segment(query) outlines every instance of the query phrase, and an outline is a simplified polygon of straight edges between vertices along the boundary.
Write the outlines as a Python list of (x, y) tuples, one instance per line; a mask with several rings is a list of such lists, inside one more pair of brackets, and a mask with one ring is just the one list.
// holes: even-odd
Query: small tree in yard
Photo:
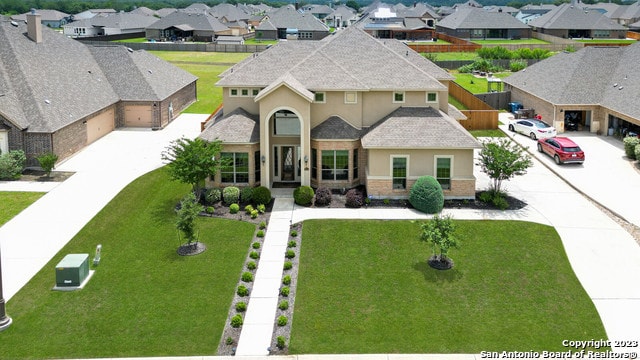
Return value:
[(221, 165), (221, 160), (219, 154), (222, 148), (221, 141), (208, 142), (199, 138), (193, 139), (181, 138), (171, 143), (162, 154), (162, 159), (168, 162), (167, 167), (171, 180), (177, 180), (183, 183), (191, 184), (194, 192), (199, 198), (202, 184), (207, 177), (216, 173)]
[(181, 231), (188, 245), (192, 245), (192, 243), (197, 243), (197, 238), (195, 226), (195, 221), (199, 214), (205, 208), (196, 201), (195, 193), (191, 192), (182, 199), (180, 204), (180, 208), (178, 211), (178, 219), (176, 222), (176, 228)]
[(424, 241), (432, 245), (433, 251), (433, 255), (428, 262), (430, 266), (441, 270), (450, 269), (453, 265), (453, 261), (448, 256), (449, 248), (458, 248), (458, 242), (454, 236), (455, 228), (451, 216), (443, 216), (436, 214), (431, 220), (421, 223), (421, 231), (420, 240)]
[(41, 167), (45, 173), (47, 178), (48, 177), (49, 177), (59, 157), (55, 154), (50, 152), (49, 153), (45, 153), (37, 157), (37, 159)]
[(480, 155), (479, 161), (477, 165), (481, 166), (481, 171), (487, 174), (492, 182), (490, 190), (498, 197), (501, 192), (501, 185), (504, 180), (508, 180), (518, 175), (524, 175), (529, 167), (533, 164), (530, 156), (525, 153), (523, 148), (512, 142), (508, 139), (501, 139), (496, 141), (489, 141), (484, 143)]

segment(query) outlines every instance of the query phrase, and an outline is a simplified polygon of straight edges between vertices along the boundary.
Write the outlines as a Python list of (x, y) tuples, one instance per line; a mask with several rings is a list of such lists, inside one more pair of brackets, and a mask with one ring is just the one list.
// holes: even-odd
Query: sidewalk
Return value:
[[(76, 173), (62, 183), (53, 186), (45, 195), (0, 228), (0, 246), (2, 259), (3, 291), (4, 299), (8, 301), (70, 240), (124, 187), (139, 176), (163, 165), (160, 154), (171, 141), (183, 136), (192, 137), (199, 135), (200, 123), (208, 115), (183, 114), (161, 131), (123, 129), (114, 131), (79, 152), (55, 168), (60, 171), (71, 171)], [(10, 185), (21, 190), (33, 191), (33, 184), (17, 182)], [(9, 184), (0, 184), (0, 190), (4, 190)]]

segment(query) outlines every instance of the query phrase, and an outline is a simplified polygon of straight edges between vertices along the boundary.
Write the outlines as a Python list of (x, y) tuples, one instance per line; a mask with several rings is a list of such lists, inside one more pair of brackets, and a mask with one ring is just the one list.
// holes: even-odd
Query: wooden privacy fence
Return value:
[(459, 122), (466, 130), (489, 130), (498, 128), (498, 110), (493, 109), (493, 108), (479, 99), (474, 95), (456, 83), (454, 82), (449, 82), (449, 95), (456, 99), (465, 106), (467, 107), (467, 110), (460, 110), (467, 118), (467, 120), (460, 120)]
[(483, 46), (475, 44), (463, 39), (458, 38), (441, 33), (437, 33), (435, 36), (439, 39), (449, 42), (451, 44), (447, 44), (437, 45), (439, 44), (421, 45), (413, 44), (407, 45), (415, 51), (420, 53), (437, 52), (474, 52)]

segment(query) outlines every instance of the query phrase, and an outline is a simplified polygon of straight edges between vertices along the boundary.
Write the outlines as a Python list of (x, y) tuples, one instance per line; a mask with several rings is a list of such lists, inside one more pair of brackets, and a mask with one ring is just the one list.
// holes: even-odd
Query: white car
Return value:
[(517, 132), (529, 137), (534, 140), (541, 138), (548, 138), (556, 136), (556, 129), (548, 124), (541, 120), (535, 119), (520, 119), (514, 121), (510, 123), (508, 127), (510, 131)]

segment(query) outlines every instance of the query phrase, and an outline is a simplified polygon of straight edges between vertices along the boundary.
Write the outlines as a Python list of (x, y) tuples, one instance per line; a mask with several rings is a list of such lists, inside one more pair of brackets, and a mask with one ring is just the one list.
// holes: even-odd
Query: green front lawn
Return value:
[(36, 201), (46, 193), (38, 192), (0, 192), (0, 209), (0, 226), (12, 219), (16, 215)]
[(197, 86), (197, 92), (198, 100), (184, 111), (186, 113), (209, 114), (213, 112), (222, 102), (222, 89), (214, 85), (221, 79), (218, 76), (232, 65), (251, 55), (250, 53), (232, 53), (198, 52), (158, 51), (149, 51), (153, 54), (189, 72), (198, 77)]
[[(476, 77), (470, 73), (461, 73), (457, 71), (450, 71), (451, 74), (456, 78), (455, 82), (470, 92), (474, 94), (483, 93), (487, 93), (487, 82), (486, 78), (482, 77)], [(509, 72), (505, 72), (503, 73), (494, 73), (493, 77), (504, 78), (512, 74)]]
[[(214, 355), (217, 349), (235, 289), (255, 228), (254, 224), (214, 218), (198, 219), (200, 239), (209, 249), (200, 255), (181, 257), (175, 252), (180, 244), (174, 224), (176, 219), (174, 206), (191, 187), (169, 181), (165, 169), (160, 169), (141, 177), (129, 185), (98, 214), (23, 288), (7, 304), (7, 311), (15, 322), (0, 335), (1, 359), (92, 358), (158, 356)], [(55, 281), (55, 265), (68, 253), (89, 253), (92, 260), (96, 244), (102, 244), (102, 259), (93, 277), (84, 289), (72, 292), (51, 291)]]
[(455, 265), (452, 270), (440, 271), (430, 268), (426, 261), (431, 253), (430, 246), (419, 241), (419, 224), (406, 221), (312, 220), (304, 222), (290, 349), (292, 354), (363, 353), (479, 353), (483, 351), (567, 351), (562, 345), (563, 339), (597, 339), (607, 337), (594, 305), (575, 276), (568, 261), (558, 234), (552, 227), (517, 221), (456, 221), (461, 248), (450, 253)]
[(477, 138), (480, 137), (506, 137), (505, 133), (502, 131), (498, 129), (492, 129), (488, 130), (473, 130), (469, 131), (473, 136)]

